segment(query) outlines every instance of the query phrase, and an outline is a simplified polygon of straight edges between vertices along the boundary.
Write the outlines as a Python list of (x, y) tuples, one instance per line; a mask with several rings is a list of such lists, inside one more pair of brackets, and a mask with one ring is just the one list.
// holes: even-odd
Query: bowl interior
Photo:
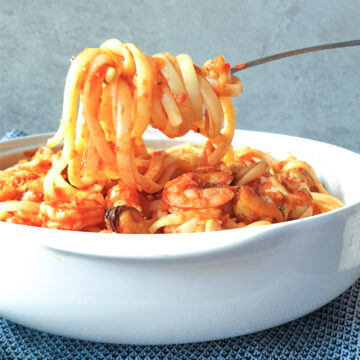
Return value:
[[(360, 155), (351, 151), (337, 146), (308, 139), (277, 134), (251, 131), (236, 130), (233, 142), (234, 148), (238, 147), (249, 146), (267, 152), (277, 159), (282, 160), (292, 155), (309, 163), (314, 169), (320, 180), (331, 194), (339, 198), (347, 205), (355, 204), (360, 201), (360, 193), (358, 190), (358, 175), (360, 175)], [(29, 156), (33, 150), (45, 144), (47, 139), (53, 134), (43, 134), (7, 141), (0, 144), (0, 169), (4, 169)], [(170, 139), (159, 132), (151, 130), (145, 133), (145, 141), (149, 147), (157, 149), (165, 149), (169, 147), (185, 143), (202, 144), (205, 138), (197, 134), (189, 134), (180, 139)]]
[[(321, 181), (329, 192), (340, 199), (347, 205), (358, 203), (360, 200), (360, 193), (358, 190), (358, 181), (356, 175), (360, 175), (360, 155), (346, 149), (333, 145), (308, 139), (278, 134), (250, 131), (236, 130), (232, 144), (235, 148), (249, 146), (264, 151), (279, 160), (283, 160), (290, 156), (294, 156), (301, 160), (305, 161), (311, 165)], [(190, 134), (180, 140), (167, 138), (161, 134), (151, 132), (146, 138), (146, 142), (149, 147), (156, 148), (166, 148), (184, 143), (203, 144), (204, 138), (197, 134)]]
[[(247, 244), (266, 232), (275, 231), (293, 226), (304, 225), (311, 221), (319, 221), (324, 224), (328, 221), (333, 221), (333, 214), (337, 212), (345, 213), (349, 207), (360, 202), (360, 195), (357, 177), (360, 167), (360, 155), (345, 149), (333, 145), (311, 140), (277, 134), (237, 130), (234, 137), (233, 147), (249, 146), (269, 153), (277, 159), (284, 159), (291, 155), (307, 162), (313, 167), (320, 180), (331, 194), (339, 198), (345, 203), (346, 207), (328, 213), (309, 218), (271, 225), (264, 227), (258, 227), (236, 230), (226, 230), (228, 236), (219, 236), (218, 232), (201, 234), (135, 235), (122, 235), (121, 241), (111, 234), (102, 234), (67, 231), (68, 236), (63, 236), (64, 231), (27, 227), (27, 233), (32, 232), (44, 245), (59, 250), (84, 254), (100, 256), (142, 258), (161, 258), (173, 256), (193, 255), (216, 251), (240, 244)], [(45, 143), (50, 134), (44, 134), (0, 143), (0, 168), (6, 168), (25, 156), (27, 150), (37, 148)], [(197, 134), (190, 134), (179, 140), (169, 139), (157, 132), (152, 131), (145, 134), (145, 141), (149, 147), (161, 149), (187, 142), (200, 145), (204, 142), (204, 138)], [(6, 232), (23, 231), (23, 225), (2, 223), (2, 228)], [(150, 240), (152, 246), (148, 246)]]

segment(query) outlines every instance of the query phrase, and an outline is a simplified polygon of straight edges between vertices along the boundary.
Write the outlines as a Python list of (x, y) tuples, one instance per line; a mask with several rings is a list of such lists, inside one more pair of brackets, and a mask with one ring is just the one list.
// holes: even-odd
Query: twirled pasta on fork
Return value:
[[(112, 38), (97, 48), (86, 49), (72, 60), (64, 90), (63, 112), (58, 131), (48, 142), (48, 147), (41, 148), (31, 160), (22, 162), (0, 173), (0, 220), (10, 222), (61, 229), (121, 233), (148, 233), (209, 231), (275, 223), (310, 216), (342, 206), (341, 202), (328, 194), (309, 165), (294, 158), (279, 161), (258, 150), (247, 148), (234, 150), (231, 146), (235, 128), (235, 114), (231, 99), (242, 92), (240, 80), (231, 75), (230, 68), (222, 56), (206, 62), (201, 68), (195, 65), (189, 55), (184, 54), (176, 56), (166, 53), (149, 56), (143, 53), (134, 44), (124, 44)], [(171, 138), (181, 137), (191, 131), (199, 133), (206, 138), (202, 146), (187, 144), (157, 151), (147, 148), (142, 136), (149, 125)], [(50, 150), (63, 142), (62, 148), (54, 153)]]

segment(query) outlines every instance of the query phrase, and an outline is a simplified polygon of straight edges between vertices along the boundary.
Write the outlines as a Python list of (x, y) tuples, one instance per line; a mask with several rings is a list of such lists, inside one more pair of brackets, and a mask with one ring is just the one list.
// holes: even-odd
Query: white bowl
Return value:
[[(285, 158), (291, 153), (312, 165), (331, 192), (345, 201), (345, 207), (326, 214), (300, 220), (257, 228), (231, 230), (209, 233), (158, 235), (122, 235), (86, 233), (46, 229), (4, 223), (0, 223), (0, 274), (1, 278), (0, 315), (15, 322), (52, 333), (76, 338), (115, 343), (152, 344), (183, 343), (218, 339), (250, 333), (278, 325), (297, 318), (318, 308), (333, 299), (345, 290), (360, 276), (360, 198), (359, 183), (360, 155), (332, 145), (305, 139), (260, 132), (236, 131), (234, 145), (247, 145), (267, 151), (278, 158)], [(43, 145), (50, 134), (9, 141), (0, 145), (1, 167), (6, 167), (23, 156), (23, 151)], [(153, 147), (172, 146), (180, 141), (166, 140), (163, 136), (151, 134), (147, 143)], [(202, 142), (202, 138), (194, 134), (181, 141)]]

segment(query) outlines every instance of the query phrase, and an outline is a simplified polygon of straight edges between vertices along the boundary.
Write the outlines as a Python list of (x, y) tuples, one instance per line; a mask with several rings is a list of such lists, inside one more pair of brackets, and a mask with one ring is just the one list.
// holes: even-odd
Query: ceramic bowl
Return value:
[[(229, 230), (209, 233), (136, 235), (87, 233), (39, 228), (0, 222), (0, 315), (19, 324), (56, 334), (82, 339), (114, 343), (151, 344), (163, 344), (205, 341), (247, 334), (278, 325), (300, 317), (322, 306), (343, 292), (360, 276), (360, 198), (359, 183), (360, 155), (335, 146), (311, 140), (268, 133), (245, 131), (236, 131), (233, 145), (256, 147), (282, 160), (291, 154), (310, 163), (330, 192), (344, 201), (347, 206), (331, 212), (304, 219), (256, 228)], [(0, 143), (0, 164), (3, 169), (22, 158), (25, 151), (44, 144), (50, 134), (45, 134)], [(152, 133), (146, 138), (150, 147), (161, 148), (180, 143)], [(202, 138), (195, 134), (184, 138), (181, 142), (203, 142)]]

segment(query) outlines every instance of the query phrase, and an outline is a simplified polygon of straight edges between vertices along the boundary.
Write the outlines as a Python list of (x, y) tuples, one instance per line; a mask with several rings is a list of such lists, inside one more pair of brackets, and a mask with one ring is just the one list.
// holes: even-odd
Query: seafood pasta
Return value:
[[(171, 233), (209, 231), (270, 224), (312, 216), (343, 206), (341, 202), (328, 193), (309, 164), (292, 157), (280, 161), (261, 151), (245, 147), (234, 149), (231, 144), (235, 128), (235, 114), (231, 99), (242, 92), (240, 80), (231, 75), (230, 67), (222, 56), (206, 62), (201, 68), (195, 65), (189, 55), (184, 54), (176, 56), (166, 53), (147, 56), (132, 44), (124, 44), (112, 38), (97, 48), (86, 49), (73, 59), (67, 76), (64, 93), (63, 112), (58, 132), (48, 141), (48, 145), (38, 149), (32, 157), (0, 172), (0, 221), (59, 229), (99, 232), (130, 233)], [(149, 125), (171, 138), (180, 137), (192, 130), (204, 136), (204, 145), (185, 144), (161, 150), (148, 149), (142, 137)]]

